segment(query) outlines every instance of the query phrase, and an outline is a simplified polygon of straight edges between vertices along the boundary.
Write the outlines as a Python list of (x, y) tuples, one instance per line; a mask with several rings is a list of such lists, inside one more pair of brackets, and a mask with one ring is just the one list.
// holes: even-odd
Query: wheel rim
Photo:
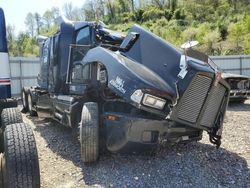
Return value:
[(0, 154), (0, 187), (4, 187), (4, 179), (5, 167), (5, 163), (4, 154)]
[(28, 106), (30, 112), (32, 109), (32, 101), (30, 93), (28, 96)]
[(24, 92), (22, 92), (22, 98), (23, 106), (26, 107), (27, 106), (26, 101), (26, 97)]

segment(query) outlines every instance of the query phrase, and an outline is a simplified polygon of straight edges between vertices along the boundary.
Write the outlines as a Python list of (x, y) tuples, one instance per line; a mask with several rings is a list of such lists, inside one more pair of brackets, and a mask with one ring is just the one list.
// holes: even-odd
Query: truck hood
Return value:
[[(180, 62), (181, 56), (183, 52), (154, 34), (137, 25), (135, 25), (131, 28), (130, 32), (134, 32), (139, 34), (139, 37), (130, 49), (126, 52), (123, 52), (125, 56), (145, 66), (154, 72), (160, 77), (175, 91), (176, 86), (176, 82), (178, 77), (178, 73), (180, 72)], [(176, 97), (177, 94), (175, 93), (173, 97)]]

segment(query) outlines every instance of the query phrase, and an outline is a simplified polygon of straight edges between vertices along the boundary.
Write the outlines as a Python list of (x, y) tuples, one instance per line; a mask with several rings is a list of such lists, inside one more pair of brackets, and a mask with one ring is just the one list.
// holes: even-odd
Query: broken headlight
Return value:
[(149, 94), (145, 94), (143, 99), (143, 103), (144, 105), (159, 109), (161, 109), (159, 110), (163, 109), (166, 103), (166, 100), (159, 98)]

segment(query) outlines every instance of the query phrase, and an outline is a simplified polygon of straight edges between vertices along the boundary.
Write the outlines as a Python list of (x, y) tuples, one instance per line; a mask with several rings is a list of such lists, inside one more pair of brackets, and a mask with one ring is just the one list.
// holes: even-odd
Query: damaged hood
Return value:
[[(151, 70), (164, 80), (172, 89), (172, 91), (175, 91), (177, 78), (178, 73), (180, 72), (180, 67), (179, 69), (181, 56), (183, 54), (182, 51), (174, 47), (174, 46), (148, 31), (141, 27), (136, 25), (131, 28), (130, 32), (134, 32), (139, 34), (139, 37), (130, 49), (127, 52), (123, 52), (125, 56), (145, 66)], [(173, 94), (172, 98), (173, 97), (177, 98), (177, 93), (175, 92), (171, 94)]]
[(187, 74), (191, 69), (195, 69), (197, 73), (197, 71), (205, 71), (213, 75), (219, 70), (217, 66), (204, 54), (200, 53), (197, 56), (197, 52), (193, 53), (186, 53), (186, 57), (183, 50), (177, 48), (171, 44), (159, 37), (152, 33), (137, 25), (135, 25), (130, 29), (129, 33), (138, 33), (139, 37), (137, 39), (128, 51), (123, 52), (125, 56), (145, 66), (151, 70), (166, 82), (171, 88), (172, 97), (176, 99), (185, 91), (183, 87), (181, 93), (178, 92), (178, 86), (180, 79), (184, 79), (185, 75), (189, 75), (187, 81), (188, 83), (192, 77), (191, 73)]

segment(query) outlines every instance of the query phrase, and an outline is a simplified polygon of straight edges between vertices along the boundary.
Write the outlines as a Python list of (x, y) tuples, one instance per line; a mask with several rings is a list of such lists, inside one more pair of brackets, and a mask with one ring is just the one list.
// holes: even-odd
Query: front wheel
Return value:
[(82, 117), (80, 125), (80, 135), (81, 153), (81, 157), (83, 162), (86, 163), (93, 162), (97, 161), (97, 160), (99, 156), (99, 115), (98, 104), (94, 102), (89, 102), (84, 104), (82, 111)]

